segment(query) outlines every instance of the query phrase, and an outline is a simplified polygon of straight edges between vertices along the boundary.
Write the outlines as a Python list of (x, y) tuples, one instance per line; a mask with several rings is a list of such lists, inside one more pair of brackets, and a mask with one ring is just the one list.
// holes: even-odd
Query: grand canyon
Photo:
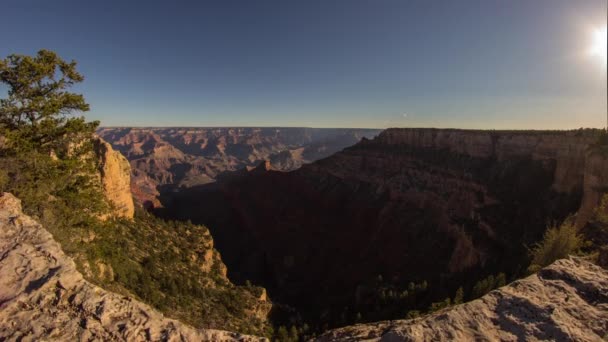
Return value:
[[(148, 208), (161, 217), (191, 221), (209, 227), (228, 269), (228, 277), (237, 283), (252, 282), (265, 287), (273, 300), (287, 307), (288, 317), (326, 328), (350, 323), (403, 317), (410, 311), (423, 311), (432, 304), (454, 296), (458, 288), (464, 288), (465, 298), (475, 299), (474, 286), (481, 280), (501, 274), (507, 281), (525, 275), (529, 249), (540, 240), (549, 224), (563, 221), (570, 216), (581, 227), (587, 223), (608, 183), (603, 171), (608, 161), (595, 147), (599, 131), (591, 130), (557, 131), (483, 131), (420, 129), (388, 129), (373, 138), (361, 137), (361, 141), (334, 154), (291, 171), (274, 163), (272, 153), (267, 160), (250, 153), (262, 149), (252, 145), (236, 164), (242, 168), (217, 174), (213, 181), (187, 186), (159, 187), (158, 207)], [(158, 144), (130, 156), (135, 180), (140, 172), (138, 155), (148, 155), (152, 165), (165, 165), (157, 174), (147, 169), (147, 178), (162, 180), (166, 170), (174, 170), (184, 159), (154, 159)], [(117, 148), (132, 151), (135, 145), (124, 146), (125, 138), (113, 140), (107, 129), (101, 134)], [(409, 289), (409, 295), (386, 299), (381, 292), (404, 293)], [(411, 286), (425, 283), (425, 289), (412, 291)]]
[(389, 0), (245, 1), (27, 1), (3, 1), (0, 52), (0, 342), (43, 341), (315, 342), (608, 341), (608, 104), (606, 0), (523, 0), (393, 1)]

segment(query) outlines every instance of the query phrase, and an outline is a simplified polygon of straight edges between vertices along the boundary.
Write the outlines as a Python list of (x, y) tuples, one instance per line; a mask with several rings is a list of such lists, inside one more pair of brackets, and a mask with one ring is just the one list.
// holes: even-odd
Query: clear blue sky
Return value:
[(570, 128), (603, 126), (606, 119), (606, 68), (599, 59), (588, 55), (594, 29), (606, 25), (606, 0), (483, 0), (472, 1), (346, 0), (266, 1), (262, 0), (172, 1), (35, 1), (5, 1), (0, 7), (0, 57), (13, 53), (34, 54), (40, 47), (56, 51), (64, 58), (77, 60), (86, 80), (80, 88), (92, 107), (89, 117), (101, 120), (103, 125), (160, 126), (280, 126), (355, 127), (420, 126), (476, 128)]

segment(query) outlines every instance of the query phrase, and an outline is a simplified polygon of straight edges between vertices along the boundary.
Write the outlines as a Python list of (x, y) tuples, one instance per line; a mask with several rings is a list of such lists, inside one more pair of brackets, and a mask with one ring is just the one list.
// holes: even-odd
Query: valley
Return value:
[(597, 162), (606, 166), (606, 157), (591, 156), (589, 149), (597, 140), (598, 132), (593, 130), (567, 131), (479, 131), (424, 129), (387, 129), (374, 139), (366, 139), (340, 152), (290, 172), (278, 172), (262, 163), (258, 168), (209, 184), (161, 193), (162, 208), (155, 210), (158, 215), (173, 219), (188, 220), (208, 226), (227, 265), (229, 278), (237, 283), (250, 281), (267, 289), (272, 300), (292, 307), (308, 322), (323, 328), (413, 315), (454, 296), (460, 287), (466, 301), (480, 296), (475, 285), (488, 278), (497, 279), (492, 287), (525, 275), (530, 247), (538, 241), (551, 223), (559, 223), (580, 210), (578, 218), (589, 214), (608, 182)]

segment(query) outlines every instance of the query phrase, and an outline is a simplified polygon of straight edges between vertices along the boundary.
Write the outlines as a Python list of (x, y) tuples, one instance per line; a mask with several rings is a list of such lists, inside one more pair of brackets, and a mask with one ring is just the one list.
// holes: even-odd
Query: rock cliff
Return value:
[(98, 166), (101, 178), (102, 187), (107, 200), (114, 206), (112, 215), (120, 217), (132, 218), (134, 214), (134, 203), (130, 188), (131, 178), (131, 171), (129, 163), (125, 157), (120, 152), (113, 150), (110, 144), (101, 139), (97, 138), (94, 140), (95, 150), (98, 160)]
[(529, 158), (547, 165), (553, 169), (552, 186), (557, 192), (569, 192), (578, 191), (582, 188), (585, 162), (587, 150), (597, 139), (593, 132), (571, 131), (483, 131), (448, 129), (388, 129), (380, 134), (374, 143), (383, 144), (387, 146), (406, 146), (423, 149), (446, 150), (451, 152), (476, 158), (493, 158), (499, 161), (505, 161), (523, 158)]
[(606, 149), (594, 145), (597, 140), (597, 134), (592, 130), (586, 131), (532, 131), (524, 132), (486, 131), (422, 129), (388, 129), (378, 136), (377, 142), (392, 146), (408, 146), (418, 148), (441, 150), (477, 158), (493, 158), (499, 161), (512, 160), (518, 158), (528, 158), (542, 162), (549, 168), (553, 168), (552, 186), (557, 192), (568, 193), (582, 193), (581, 205), (577, 213), (576, 225), (580, 227), (585, 224), (598, 204), (602, 194), (608, 192), (608, 157)]
[(438, 341), (603, 341), (608, 335), (608, 271), (580, 259), (562, 259), (533, 275), (491, 292), (477, 300), (445, 309), (418, 319), (387, 321), (370, 324), (361, 324), (330, 331), (318, 338), (319, 342), (341, 341)]
[(22, 213), (20, 201), (7, 192), (0, 197), (0, 340), (14, 341), (27, 340), (66, 340), (75, 341), (108, 340), (141, 341), (145, 340), (182, 341), (258, 341), (264, 339), (218, 330), (206, 329), (198, 330), (171, 319), (166, 318), (154, 309), (131, 298), (106, 291), (84, 280), (82, 275), (77, 271), (74, 262), (64, 254), (59, 245), (45, 229), (32, 219)]

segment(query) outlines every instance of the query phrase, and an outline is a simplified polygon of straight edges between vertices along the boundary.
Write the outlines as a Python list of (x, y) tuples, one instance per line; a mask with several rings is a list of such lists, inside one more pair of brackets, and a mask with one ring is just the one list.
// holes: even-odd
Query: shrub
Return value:
[(583, 245), (583, 239), (578, 233), (576, 228), (570, 220), (566, 220), (562, 225), (551, 227), (546, 231), (541, 242), (535, 245), (531, 252), (532, 261), (528, 271), (533, 272), (552, 263), (556, 260), (567, 257), (568, 255), (577, 253)]
[(605, 194), (602, 198), (602, 199), (599, 205), (595, 210), (595, 219), (600, 223), (604, 224), (608, 224), (608, 194)]
[(459, 287), (457, 291), (456, 292), (453, 302), (455, 305), (463, 303), (464, 297), (464, 291), (462, 287)]
[(477, 282), (474, 286), (471, 294), (472, 298), (478, 298), (484, 295), (494, 289), (506, 285), (506, 276), (504, 273), (500, 273), (495, 276), (491, 275)]

